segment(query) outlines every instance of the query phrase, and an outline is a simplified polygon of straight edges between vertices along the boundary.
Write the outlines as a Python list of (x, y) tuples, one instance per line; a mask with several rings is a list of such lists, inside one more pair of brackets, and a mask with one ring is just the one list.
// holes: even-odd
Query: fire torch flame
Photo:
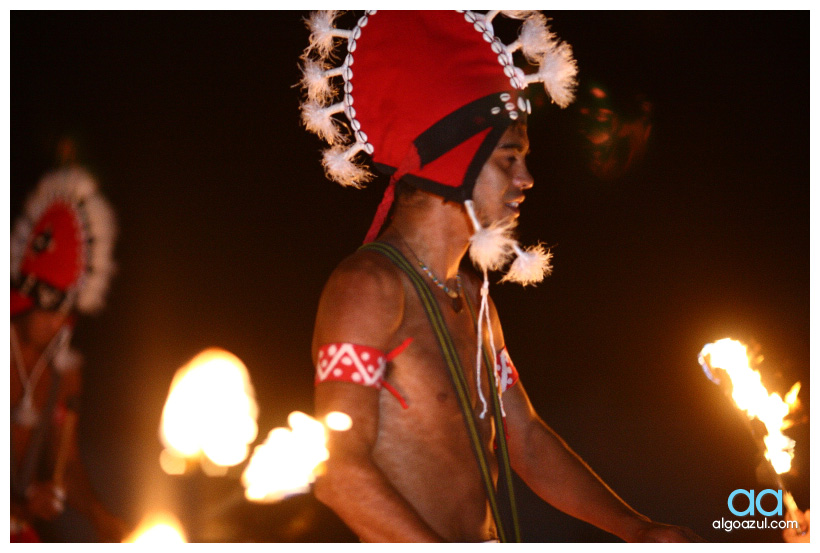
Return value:
[(250, 444), (255, 440), (258, 431), (257, 422), (258, 409), (253, 388), (246, 367), (237, 357), (226, 351), (216, 348), (210, 348), (200, 353), (187, 364), (178, 370), (174, 378), (163, 410), (160, 436), (166, 448), (160, 462), (167, 473), (180, 473), (179, 462), (172, 470), (173, 460), (200, 459), (218, 467), (236, 466), (247, 458)]
[(307, 492), (321, 469), (321, 465), (329, 456), (326, 444), (329, 430), (344, 431), (350, 428), (351, 420), (348, 415), (338, 412), (328, 413), (324, 423), (296, 410), (289, 415), (288, 422), (291, 428), (276, 427), (272, 430), (263, 444), (257, 446), (242, 476), (242, 481), (246, 489), (245, 494), (248, 500), (260, 502), (275, 502), (292, 495)]
[(124, 543), (161, 544), (169, 544), (186, 543), (187, 541), (181, 526), (173, 516), (168, 514), (161, 514), (149, 517), (128, 537), (124, 541)]
[(785, 419), (796, 406), (800, 383), (796, 383), (786, 395), (786, 402), (776, 393), (769, 393), (762, 383), (760, 372), (751, 369), (746, 347), (738, 341), (726, 338), (713, 343), (707, 344), (699, 354), (699, 361), (708, 377), (714, 382), (720, 383), (720, 378), (715, 373), (717, 369), (722, 369), (728, 376), (731, 383), (731, 397), (740, 410), (744, 411), (750, 420), (757, 419), (764, 424), (767, 434), (763, 439), (765, 447), (764, 455), (778, 475), (791, 470), (791, 462), (794, 456), (795, 441), (784, 435), (781, 431), (790, 425)]

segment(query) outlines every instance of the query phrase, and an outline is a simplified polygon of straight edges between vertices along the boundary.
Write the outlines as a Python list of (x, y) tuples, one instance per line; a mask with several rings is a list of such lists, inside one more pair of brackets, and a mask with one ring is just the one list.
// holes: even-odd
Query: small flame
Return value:
[(161, 438), (167, 449), (161, 462), (166, 471), (176, 472), (181, 469), (178, 459), (196, 459), (203, 455), (214, 465), (221, 467), (235, 466), (246, 459), (250, 445), (257, 436), (258, 429), (256, 420), (258, 411), (253, 389), (246, 367), (237, 357), (224, 350), (212, 348), (200, 353), (177, 372), (174, 378), (162, 413)]
[(124, 541), (124, 543), (163, 544), (170, 544), (187, 543), (186, 538), (179, 522), (171, 514), (159, 514), (150, 517), (143, 521), (137, 529), (128, 537)]
[(265, 502), (275, 502), (291, 495), (307, 492), (320, 470), (321, 465), (329, 456), (326, 444), (329, 430), (344, 431), (350, 428), (352, 424), (350, 417), (344, 413), (336, 412), (328, 413), (324, 423), (296, 410), (287, 417), (291, 429), (279, 427), (273, 429), (263, 444), (257, 446), (242, 476), (242, 481), (246, 489), (245, 495), (250, 501)]
[(796, 383), (786, 396), (786, 402), (776, 393), (769, 393), (763, 385), (759, 371), (751, 369), (746, 347), (738, 341), (727, 338), (704, 346), (699, 355), (699, 361), (708, 377), (717, 384), (721, 380), (715, 373), (715, 369), (722, 369), (728, 376), (732, 386), (732, 397), (738, 408), (745, 412), (750, 420), (756, 418), (766, 426), (767, 434), (764, 438), (765, 455), (778, 475), (789, 471), (794, 454), (795, 441), (781, 433), (789, 424), (785, 419), (796, 406), (800, 384)]
[(791, 412), (795, 409), (798, 403), (798, 399), (797, 396), (801, 388), (800, 382), (796, 382), (789, 391), (784, 397), (784, 401), (789, 405)]

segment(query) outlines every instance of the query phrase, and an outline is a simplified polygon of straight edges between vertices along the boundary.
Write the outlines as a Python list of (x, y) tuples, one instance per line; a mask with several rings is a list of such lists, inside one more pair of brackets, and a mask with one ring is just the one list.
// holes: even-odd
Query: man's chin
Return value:
[(511, 231), (517, 226), (519, 213), (513, 213), (502, 217), (493, 219), (488, 217), (483, 217), (479, 215), (479, 219), (485, 228), (494, 227), (501, 227)]

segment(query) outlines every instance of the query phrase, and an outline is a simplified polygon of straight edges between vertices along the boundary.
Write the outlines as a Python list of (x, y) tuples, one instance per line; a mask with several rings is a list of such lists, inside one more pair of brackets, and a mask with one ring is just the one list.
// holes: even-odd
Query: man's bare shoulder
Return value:
[(325, 288), (325, 292), (343, 296), (350, 295), (361, 297), (361, 295), (370, 296), (374, 295), (388, 301), (402, 295), (403, 285), (400, 270), (384, 256), (376, 252), (360, 250), (345, 258), (335, 269), (329, 278)]
[(324, 343), (349, 342), (385, 349), (389, 346), (389, 339), (401, 323), (404, 309), (404, 287), (401, 271), (382, 255), (371, 251), (358, 251), (343, 260), (332, 273), (325, 286), (319, 304), (314, 339), (314, 348)]

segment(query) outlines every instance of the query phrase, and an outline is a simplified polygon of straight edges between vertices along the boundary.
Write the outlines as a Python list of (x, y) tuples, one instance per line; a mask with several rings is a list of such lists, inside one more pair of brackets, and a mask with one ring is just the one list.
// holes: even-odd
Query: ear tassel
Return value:
[(501, 282), (515, 282), (524, 286), (537, 284), (550, 274), (552, 269), (550, 263), (552, 256), (551, 252), (547, 250), (540, 243), (523, 251), (518, 244), (513, 245), (517, 256), (506, 275), (502, 278)]
[(475, 213), (473, 200), (466, 200), (464, 204), (471, 220), (475, 231), (470, 240), (469, 254), (472, 261), (482, 270), (497, 270), (504, 266), (513, 255), (515, 240), (511, 237), (514, 221), (506, 221), (499, 224), (494, 224), (486, 228), (481, 225)]
[(516, 254), (516, 258), (500, 282), (514, 282), (524, 285), (533, 285), (543, 280), (551, 271), (550, 263), (552, 255), (541, 243), (523, 250), (512, 236), (512, 232), (515, 226), (515, 221), (507, 218), (503, 223), (484, 228), (476, 216), (474, 202), (468, 199), (464, 204), (475, 231), (471, 237), (469, 253), (471, 259), (475, 265), (485, 272), (489, 270), (499, 270)]
[(56, 371), (61, 374), (80, 367), (83, 362), (83, 357), (80, 352), (70, 347), (70, 343), (73, 332), (71, 326), (65, 325), (60, 330), (56, 352), (52, 360), (52, 363)]

